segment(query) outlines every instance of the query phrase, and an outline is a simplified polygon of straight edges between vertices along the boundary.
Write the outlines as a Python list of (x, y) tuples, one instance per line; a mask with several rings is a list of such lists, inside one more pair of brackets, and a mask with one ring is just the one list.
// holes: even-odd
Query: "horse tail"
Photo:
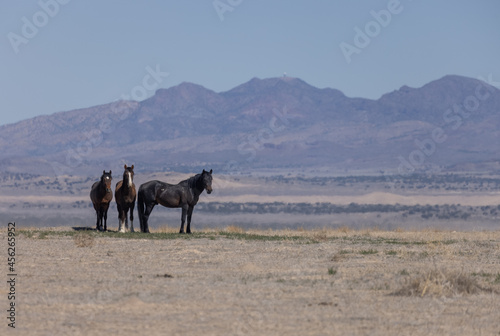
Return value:
[(140, 226), (141, 232), (144, 232), (144, 219), (145, 211), (144, 194), (144, 190), (143, 192), (142, 188), (139, 188), (137, 200), (138, 210), (139, 222), (140, 220)]

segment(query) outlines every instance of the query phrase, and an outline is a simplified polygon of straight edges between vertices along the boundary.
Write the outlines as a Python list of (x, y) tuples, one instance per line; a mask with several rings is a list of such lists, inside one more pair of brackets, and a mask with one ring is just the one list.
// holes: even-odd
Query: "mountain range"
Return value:
[(23, 172), (44, 175), (95, 175), (105, 169), (122, 169), (123, 164), (134, 164), (137, 171), (184, 171), (195, 172), (208, 168), (220, 173), (249, 172), (260, 170), (285, 171), (303, 171), (331, 173), (378, 172), (404, 174), (416, 172), (457, 171), (500, 173), (500, 89), (473, 78), (449, 75), (418, 88), (402, 87), (375, 100), (347, 97), (341, 91), (329, 88), (319, 89), (297, 78), (287, 77), (263, 79), (255, 78), (228, 91), (218, 93), (196, 84), (185, 83), (166, 89), (160, 89), (151, 97), (143, 101), (118, 101), (103, 105), (40, 116), (0, 127), (0, 172)]

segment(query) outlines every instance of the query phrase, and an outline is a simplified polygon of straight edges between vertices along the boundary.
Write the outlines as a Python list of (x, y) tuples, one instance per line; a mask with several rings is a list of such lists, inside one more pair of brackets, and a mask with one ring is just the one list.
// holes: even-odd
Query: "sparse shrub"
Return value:
[(363, 255), (377, 254), (378, 252), (379, 251), (372, 249), (368, 249), (370, 250), (361, 250), (359, 253)]
[(73, 238), (74, 242), (77, 247), (92, 247), (94, 244), (94, 236), (89, 233), (79, 232), (73, 236)]
[(169, 274), (165, 273), (166, 274), (157, 274), (156, 277), (159, 278), (173, 278), (173, 276)]
[(343, 253), (339, 253), (341, 252), (337, 253), (331, 257), (331, 261), (338, 262), (342, 261), (346, 259), (345, 252)]
[(19, 232), (27, 238), (34, 238), (35, 232), (34, 230), (23, 230)]
[(49, 232), (47, 231), (41, 231), (38, 235), (38, 239), (46, 239), (49, 234)]
[[(472, 278), (460, 272), (450, 272), (438, 270), (432, 270), (424, 274), (405, 280), (405, 282), (401, 289), (394, 293), (395, 295), (406, 296), (417, 296), (450, 297), (460, 295), (467, 295), (476, 294), (480, 292), (493, 292), (493, 290), (484, 288), (478, 285), (474, 278)], [(404, 271), (408, 272), (404, 269), (400, 274)]]
[(320, 230), (322, 231), (315, 232), (313, 235), (313, 240), (316, 242), (324, 242), (328, 240), (327, 234), (325, 230)]
[(498, 283), (496, 284), (500, 283), (500, 273), (497, 273), (496, 277), (494, 281), (494, 283)]
[(328, 268), (328, 274), (333, 276), (334, 275), (337, 273), (337, 269), (332, 267)]
[(419, 253), (419, 257), (421, 258), (425, 258), (429, 257), (429, 253), (426, 251), (422, 251), (424, 252)]

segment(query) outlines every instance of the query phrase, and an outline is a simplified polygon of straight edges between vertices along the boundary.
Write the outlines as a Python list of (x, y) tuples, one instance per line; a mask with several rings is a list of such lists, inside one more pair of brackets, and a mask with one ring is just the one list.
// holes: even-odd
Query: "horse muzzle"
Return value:
[(112, 192), (111, 188), (106, 188), (106, 193), (111, 193)]
[(208, 188), (206, 189), (207, 193), (207, 194), (211, 194), (213, 190), (211, 187), (210, 189)]

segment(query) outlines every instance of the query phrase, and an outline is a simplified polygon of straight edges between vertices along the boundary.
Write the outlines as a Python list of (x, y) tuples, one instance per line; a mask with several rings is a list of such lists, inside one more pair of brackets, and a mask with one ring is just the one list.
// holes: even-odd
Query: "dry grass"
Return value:
[(167, 225), (163, 225), (156, 229), (151, 229), (150, 227), (150, 231), (153, 233), (174, 233), (179, 232), (179, 228), (177, 227), (171, 227)]
[(73, 236), (73, 238), (74, 242), (77, 247), (92, 247), (94, 244), (94, 236), (92, 233), (84, 232), (79, 232)]
[(341, 262), (346, 260), (347, 259), (345, 251), (340, 251), (332, 256), (330, 260), (336, 262)]
[(315, 230), (315, 231), (312, 235), (312, 239), (317, 242), (324, 242), (329, 240), (329, 234), (328, 230), (324, 229), (320, 229), (322, 230)]
[(226, 227), (225, 231), (229, 233), (237, 233), (241, 234), (245, 232), (246, 231), (242, 228), (238, 226), (234, 225), (231, 225)]
[(394, 293), (395, 295), (406, 296), (416, 296), (421, 297), (425, 296), (438, 297), (449, 297), (476, 294), (483, 292), (493, 293), (495, 290), (488, 288), (484, 288), (478, 284), (475, 279), (461, 272), (450, 271), (434, 269), (425, 274), (410, 278), (405, 280), (405, 283), (402, 288)]
[[(67, 334), (136, 334), (147, 329), (151, 334), (214, 335), (264, 334), (269, 335), (323, 335), (327, 334), (422, 335), (452, 334), (457, 335), (498, 335), (500, 280), (498, 265), (500, 258), (500, 232), (403, 231), (355, 230), (346, 228), (306, 230), (245, 230), (235, 224), (224, 228), (197, 230), (191, 235), (178, 235), (178, 227), (163, 226), (151, 234), (82, 231), (43, 229), (18, 231), (23, 237), (16, 248), (24, 255), (19, 261), (23, 283), (20, 310), (24, 317), (20, 326), (30, 335)], [(7, 230), (0, 230), (0, 240), (6, 239)]]

